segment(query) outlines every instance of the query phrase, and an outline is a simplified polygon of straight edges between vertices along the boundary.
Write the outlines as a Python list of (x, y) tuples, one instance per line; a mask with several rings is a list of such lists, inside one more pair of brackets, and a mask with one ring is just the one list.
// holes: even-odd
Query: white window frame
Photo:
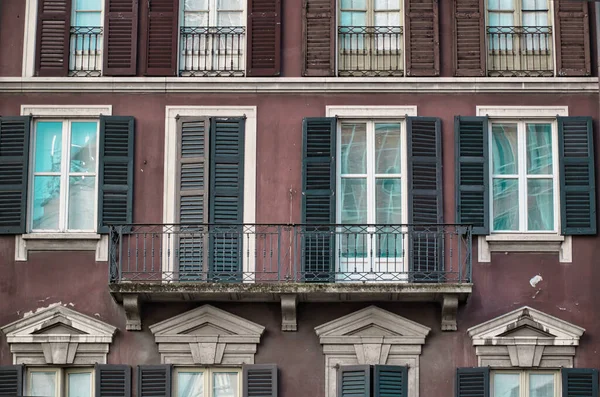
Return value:
[[(495, 13), (503, 14), (507, 14), (511, 13), (513, 16), (513, 27), (522, 27), (523, 25), (522, 20), (523, 22), (522, 14), (523, 16), (523, 0), (512, 0), (513, 6), (513, 10), (491, 9), (490, 10), (489, 3), (490, 0), (485, 0), (486, 16), (486, 26), (489, 26), (489, 16), (490, 12)], [(546, 0), (547, 4), (547, 9), (549, 26), (553, 26), (553, 0)]]
[(554, 375), (554, 395), (551, 397), (561, 397), (562, 394), (561, 389), (561, 380), (560, 371), (556, 370), (498, 370), (492, 369), (490, 376), (490, 397), (500, 397), (494, 395), (494, 387), (495, 375), (500, 374), (518, 374), (520, 377), (520, 392), (519, 397), (530, 397), (529, 385), (530, 387), (529, 379), (531, 374), (550, 375)]
[[(218, 9), (218, 0), (207, 0), (208, 4), (208, 8), (204, 10), (199, 10), (189, 11), (187, 12), (200, 13), (208, 13), (208, 26), (198, 26), (201, 27), (220, 27), (218, 24), (218, 12), (241, 12), (241, 18), (242, 24), (238, 26), (246, 27), (247, 23), (246, 14), (247, 16), (247, 3), (241, 0), (241, 9)], [(185, 5), (184, 1), (181, 1), (180, 6), (180, 26), (187, 27), (185, 24)]]
[(31, 373), (42, 372), (46, 373), (51, 372), (55, 374), (55, 379), (56, 383), (55, 394), (56, 397), (68, 397), (68, 375), (72, 374), (83, 373), (90, 374), (90, 390), (91, 392), (90, 397), (94, 397), (95, 393), (95, 371), (93, 367), (67, 368), (45, 367), (28, 367), (26, 371), (27, 371), (25, 390), (26, 390), (25, 395), (29, 395), (31, 388)]
[(213, 392), (213, 374), (218, 373), (233, 373), (237, 374), (237, 387), (238, 397), (242, 397), (242, 386), (243, 382), (242, 377), (242, 372), (241, 368), (231, 367), (175, 367), (173, 370), (173, 395), (178, 396), (178, 373), (203, 373), (204, 389), (204, 395), (201, 397), (214, 397)]
[(78, 0), (71, 0), (71, 27), (76, 26), (72, 24), (75, 19), (76, 19), (77, 13), (90, 13), (94, 12), (95, 13), (100, 12), (100, 16), (101, 26), (103, 26), (104, 18), (103, 20), (104, 14), (104, 0), (97, 0), (100, 4), (100, 9), (90, 10), (85, 10), (77, 11), (76, 8), (76, 1)]
[(364, 0), (366, 5), (365, 9), (353, 9), (355, 8), (342, 9), (342, 0), (338, 0), (337, 8), (338, 18), (338, 27), (340, 27), (339, 23), (341, 23), (341, 14), (343, 11), (352, 12), (366, 12), (366, 26), (376, 26), (375, 23), (376, 18), (375, 17), (377, 13), (385, 13), (398, 12), (399, 15), (400, 27), (404, 27), (404, 0), (398, 0), (399, 4), (399, 8), (393, 9), (389, 9), (375, 10), (375, 0)]

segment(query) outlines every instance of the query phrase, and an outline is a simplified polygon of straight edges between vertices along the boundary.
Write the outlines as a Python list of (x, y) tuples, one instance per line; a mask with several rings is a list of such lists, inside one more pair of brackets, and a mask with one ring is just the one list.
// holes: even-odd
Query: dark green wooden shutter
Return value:
[(476, 368), (457, 368), (455, 390), (455, 397), (489, 397), (490, 394), (489, 367), (478, 367)]
[(177, 238), (177, 255), (179, 266), (179, 281), (201, 280), (206, 272), (203, 265), (208, 263), (208, 251), (207, 224), (209, 219), (208, 200), (209, 171), (208, 156), (210, 149), (209, 139), (210, 123), (209, 118), (200, 118), (184, 117), (177, 120), (177, 135), (176, 190), (175, 224), (181, 224)]
[(338, 370), (337, 379), (338, 397), (370, 397), (371, 387), (371, 369), (369, 365), (356, 365), (354, 366), (341, 366)]
[(591, 117), (558, 117), (559, 149), (560, 180), (561, 228), (562, 234), (569, 235), (593, 235), (597, 234), (596, 217), (596, 204), (593, 130)]
[(277, 397), (278, 393), (278, 389), (277, 366), (273, 364), (265, 364), (261, 365), (243, 365), (243, 397)]
[(490, 230), (489, 219), (490, 214), (489, 203), (489, 150), (488, 117), (469, 117), (455, 116), (455, 167), (456, 223), (473, 225), (473, 234), (480, 235), (488, 235)]
[(171, 397), (171, 391), (172, 387), (171, 384), (172, 375), (171, 373), (172, 369), (171, 365), (140, 365), (138, 368), (138, 383), (137, 392), (139, 397)]
[(23, 365), (13, 365), (11, 366), (0, 366), (0, 397), (12, 397), (19, 396), (23, 395)]
[(134, 118), (121, 116), (100, 116), (100, 145), (99, 168), (98, 174), (99, 182), (98, 215), (98, 233), (105, 233), (109, 232), (108, 224), (123, 225), (132, 223), (133, 191), (134, 128)]
[(328, 282), (332, 281), (335, 262), (335, 241), (330, 224), (334, 224), (336, 220), (336, 118), (304, 118), (303, 123), (303, 152), (302, 175), (302, 223), (305, 224), (302, 239), (302, 268), (304, 281)]
[(442, 163), (441, 122), (438, 118), (420, 117), (408, 117), (407, 122), (407, 138), (408, 160), (407, 180), (408, 190), (408, 212), (409, 232), (409, 253), (410, 269), (414, 281), (435, 281), (443, 272), (443, 227), (438, 225), (443, 224)]
[(562, 397), (598, 397), (598, 369), (561, 368), (562, 380)]
[(95, 397), (131, 397), (131, 367), (127, 365), (104, 365), (96, 364), (95, 369)]
[(211, 118), (210, 186), (209, 190), (210, 198), (210, 221), (211, 225), (209, 261), (210, 265), (210, 281), (241, 281), (242, 273), (243, 196), (244, 178), (244, 148), (245, 118)]
[(373, 397), (408, 397), (408, 367), (404, 366), (376, 365), (375, 364), (373, 376), (374, 380), (373, 391)]
[(23, 117), (0, 117), (0, 181), (0, 234), (22, 234), (26, 232), (27, 195), (30, 133), (31, 117), (25, 116)]

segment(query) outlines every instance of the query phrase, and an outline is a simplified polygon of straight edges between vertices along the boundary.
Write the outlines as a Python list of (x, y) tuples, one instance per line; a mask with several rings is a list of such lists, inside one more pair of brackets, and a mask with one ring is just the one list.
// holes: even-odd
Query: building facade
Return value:
[(600, 322), (595, 314), (600, 292), (595, 286), (598, 258), (596, 175), (599, 109), (594, 6), (590, 3), (570, 0), (100, 0), (2, 0), (0, 10), (0, 396), (113, 397), (389, 396), (410, 397), (598, 397)]

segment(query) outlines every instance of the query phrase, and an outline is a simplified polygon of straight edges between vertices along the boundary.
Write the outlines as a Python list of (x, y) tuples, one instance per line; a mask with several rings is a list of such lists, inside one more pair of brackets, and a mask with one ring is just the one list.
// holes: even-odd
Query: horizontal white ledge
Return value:
[(55, 78), (33, 77), (1, 77), (0, 82), (0, 93), (44, 93), (70, 92), (77, 93), (119, 92), (124, 93), (188, 93), (192, 92), (213, 93), (329, 93), (379, 93), (383, 92), (406, 93), (490, 93), (503, 92), (512, 93), (598, 93), (598, 77), (567, 78), (563, 77), (533, 78), (494, 78), (488, 77), (466, 78), (444, 77), (420, 78), (411, 77), (397, 78), (346, 78), (334, 77), (252, 78), (178, 77), (65, 77)]

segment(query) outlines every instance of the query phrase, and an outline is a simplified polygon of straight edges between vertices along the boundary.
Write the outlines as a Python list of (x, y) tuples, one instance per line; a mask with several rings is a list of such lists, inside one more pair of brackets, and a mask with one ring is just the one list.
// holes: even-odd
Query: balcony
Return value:
[(487, 27), (487, 43), (488, 55), (487, 62), (488, 76), (495, 77), (554, 77), (554, 64), (552, 26), (531, 26), (519, 27), (497, 26), (495, 27)]
[(349, 77), (378, 77), (391, 76), (400, 77), (404, 76), (403, 32), (403, 28), (398, 26), (344, 26), (338, 28), (338, 75)]
[(471, 294), (471, 227), (462, 225), (322, 225), (260, 224), (218, 225), (165, 224), (143, 225), (111, 226), (109, 254), (109, 288), (114, 298), (139, 317), (139, 302), (193, 301), (226, 301), (281, 302), (293, 301), (294, 309), (297, 301), (316, 302), (357, 301), (440, 301), (449, 313), (446, 328), (451, 329), (456, 327), (452, 311)]
[(245, 27), (180, 27), (180, 68), (179, 75), (191, 77), (197, 76), (204, 77), (241, 77), (245, 75)]
[(102, 41), (103, 27), (73, 26), (70, 30), (70, 46), (69, 67), (68, 76), (73, 77), (96, 77), (101, 76), (102, 66)]

